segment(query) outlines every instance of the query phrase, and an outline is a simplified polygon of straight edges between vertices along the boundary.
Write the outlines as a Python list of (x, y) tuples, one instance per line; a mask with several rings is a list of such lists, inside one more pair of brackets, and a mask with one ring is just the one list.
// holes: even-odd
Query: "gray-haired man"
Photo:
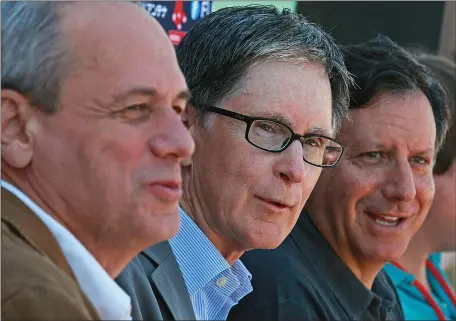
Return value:
[[(249, 273), (239, 259), (244, 252), (256, 248), (269, 249), (277, 247), (291, 231), (323, 168), (336, 166), (344, 147), (333, 139), (337, 125), (347, 112), (349, 75), (344, 65), (342, 56), (332, 39), (319, 28), (305, 20), (303, 16), (285, 11), (281, 12), (272, 6), (245, 6), (222, 9), (207, 16), (190, 31), (177, 47), (178, 60), (183, 71), (193, 97), (184, 119), (196, 143), (195, 153), (191, 163), (183, 168), (184, 192), (181, 207), (182, 226), (178, 234), (169, 242), (180, 266), (197, 319), (206, 320), (225, 319), (230, 309), (252, 290)], [(148, 305), (139, 306), (145, 320), (148, 314)], [(130, 275), (130, 283), (142, 276)]]
[(195, 144), (181, 119), (189, 94), (172, 45), (160, 25), (139, 6), (124, 2), (54, 2), (10, 1), (2, 3), (1, 111), (2, 237), (2, 276), (1, 319), (81, 320), (94, 319), (130, 319), (130, 298), (112, 279), (144, 248), (170, 238), (177, 232), (180, 222), (178, 204), (181, 194), (180, 162), (191, 155)]

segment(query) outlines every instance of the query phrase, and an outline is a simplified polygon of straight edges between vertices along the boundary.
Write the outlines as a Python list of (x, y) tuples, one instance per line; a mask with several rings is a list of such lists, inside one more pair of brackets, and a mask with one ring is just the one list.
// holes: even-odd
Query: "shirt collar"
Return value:
[(377, 276), (375, 280), (371, 291), (358, 279), (332, 248), (311, 220), (310, 215), (303, 211), (298, 221), (297, 225), (292, 231), (291, 236), (296, 242), (303, 253), (315, 266), (316, 271), (325, 278), (325, 282), (337, 297), (339, 302), (343, 306), (353, 319), (357, 319), (367, 310), (374, 300), (379, 302), (389, 308), (395, 304), (394, 292), (391, 291), (383, 274)]
[[(238, 278), (250, 281), (251, 275), (241, 261), (237, 260), (231, 267), (217, 249), (191, 218), (179, 206), (179, 210), (181, 217), (181, 226), (179, 232), (169, 241), (183, 275), (188, 291), (191, 296), (200, 290), (210, 281), (222, 272), (228, 269), (232, 268)], [(200, 268), (203, 264), (204, 268)]]
[(394, 265), (390, 263), (387, 263), (384, 267), (383, 269), (388, 275), (393, 283), (396, 287), (400, 287), (404, 286), (406, 287), (412, 283), (415, 279), (414, 275), (402, 270)]
[[(384, 271), (386, 272), (396, 287), (407, 287), (416, 279), (413, 274), (403, 270), (388, 262), (384, 267)], [(429, 260), (440, 270), (441, 254), (439, 253), (434, 253), (429, 256)], [(429, 281), (434, 278), (427, 268), (426, 271), (427, 277)], [(434, 285), (430, 282), (431, 287)]]
[(130, 315), (131, 305), (130, 298), (115, 282), (92, 255), (74, 235), (41, 208), (31, 199), (27, 195), (11, 184), (1, 179), (1, 186), (13, 194), (19, 199), (33, 212), (39, 217), (51, 232), (59, 244), (81, 288), (100, 315), (102, 319), (107, 320), (118, 319), (127, 320), (131, 319)]

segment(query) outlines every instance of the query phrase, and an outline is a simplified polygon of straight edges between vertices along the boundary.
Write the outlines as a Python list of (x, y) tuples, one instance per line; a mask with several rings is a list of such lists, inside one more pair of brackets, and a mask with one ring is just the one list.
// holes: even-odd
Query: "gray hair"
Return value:
[(1, 22), (1, 73), (2, 89), (6, 88), (13, 89), (27, 96), (33, 105), (38, 106), (45, 112), (51, 114), (58, 110), (60, 89), (70, 70), (74, 59), (72, 53), (71, 46), (63, 32), (61, 26), (63, 7), (75, 2), (59, 1), (43, 1), (39, 2), (29, 1), (2, 1), (1, 6), (2, 11)]
[(329, 35), (316, 25), (307, 21), (302, 15), (292, 13), (287, 8), (280, 12), (275, 6), (253, 5), (223, 8), (208, 15), (194, 26), (180, 42), (176, 50), (178, 60), (192, 95), (192, 103), (199, 112), (200, 117), (204, 115), (204, 106), (217, 104), (233, 92), (241, 79), (253, 65), (273, 60), (293, 62), (312, 61), (323, 65), (330, 81), (333, 102), (332, 104), (333, 126), (337, 131), (343, 118), (347, 117), (349, 97), (349, 87), (353, 82), (352, 78), (345, 66), (342, 53)]
[(1, 3), (2, 8), (1, 39), (2, 52), (1, 59), (1, 74), (2, 88), (9, 88), (20, 92), (28, 97), (35, 106), (40, 106), (46, 113), (52, 113), (56, 111), (59, 98), (60, 88), (65, 77), (70, 58), (65, 39), (62, 33), (60, 22), (61, 17), (60, 12), (61, 2), (48, 1), (44, 2), (21, 1), (15, 2), (6, 1)]

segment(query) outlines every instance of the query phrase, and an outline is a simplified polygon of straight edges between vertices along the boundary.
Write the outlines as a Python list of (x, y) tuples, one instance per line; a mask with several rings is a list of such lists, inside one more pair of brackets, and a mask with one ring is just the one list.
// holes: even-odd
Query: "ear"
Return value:
[(25, 96), (13, 90), (7, 89), (1, 89), (1, 146), (2, 160), (6, 161), (12, 168), (24, 168), (31, 162), (33, 155), (33, 145), (35, 134), (37, 127), (37, 121), (33, 107)]

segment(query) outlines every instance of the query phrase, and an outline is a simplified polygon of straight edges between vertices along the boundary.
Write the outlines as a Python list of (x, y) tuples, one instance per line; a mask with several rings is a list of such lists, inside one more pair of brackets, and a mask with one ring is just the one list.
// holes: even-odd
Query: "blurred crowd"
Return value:
[(248, 5), (222, 8), (205, 16), (174, 46), (162, 27), (141, 2), (82, 1), (68, 2), (2, 1), (1, 6), (1, 131), (1, 266), (1, 319), (10, 320), (456, 320), (456, 293), (442, 262), (442, 253), (456, 251), (456, 62), (425, 49), (406, 48), (382, 34), (361, 43), (340, 46), (329, 32), (303, 15), (268, 5)]

